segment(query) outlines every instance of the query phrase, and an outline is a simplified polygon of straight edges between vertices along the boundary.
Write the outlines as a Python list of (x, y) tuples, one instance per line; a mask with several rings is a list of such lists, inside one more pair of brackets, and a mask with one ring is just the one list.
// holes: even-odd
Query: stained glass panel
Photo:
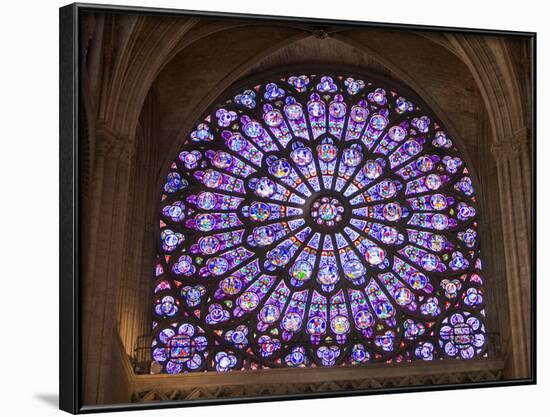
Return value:
[(468, 359), (486, 354), (485, 316), (475, 190), (468, 170), (452, 138), (428, 110), (390, 86), (341, 74), (292, 74), (242, 89), (214, 106), (193, 128), (167, 174), (161, 202), (158, 254), (154, 280), (152, 357), (168, 373), (290, 367), (357, 365), (380, 362), (429, 361), (444, 358)]

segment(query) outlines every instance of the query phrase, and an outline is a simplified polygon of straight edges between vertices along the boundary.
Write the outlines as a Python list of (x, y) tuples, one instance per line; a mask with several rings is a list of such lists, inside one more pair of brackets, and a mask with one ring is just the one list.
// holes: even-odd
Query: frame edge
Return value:
[[(536, 173), (536, 84), (537, 32), (505, 31), (486, 29), (423, 26), (411, 24), (345, 21), (334, 21), (326, 19), (213, 12), (125, 6), (114, 6), (103, 4), (74, 3), (59, 8), (59, 87), (60, 171), (59, 184), (60, 188), (59, 215), (60, 224), (59, 293), (60, 324), (59, 343), (59, 409), (74, 414), (97, 412), (172, 408), (176, 407), (276, 401), (315, 398), (325, 398), (374, 394), (407, 393), (455, 389), (443, 386), (423, 389), (385, 390), (370, 393), (350, 392), (293, 397), (237, 398), (235, 400), (191, 403), (183, 402), (170, 403), (166, 402), (147, 404), (141, 407), (134, 404), (83, 406), (80, 399), (79, 310), (79, 229), (78, 134), (79, 79), (78, 64), (79, 39), (78, 22), (79, 11), (93, 10), (129, 13), (158, 14), (187, 14), (228, 18), (259, 19), (272, 18), (276, 20), (327, 23), (334, 22), (365, 25), (386, 29), (399, 28), (409, 30), (420, 30), (451, 31), (508, 36), (521, 36), (530, 37), (532, 41), (532, 82), (533, 87), (532, 108), (532, 155), (531, 166), (532, 174)], [(463, 385), (461, 389), (537, 384), (536, 355), (536, 320), (532, 320), (533, 342), (532, 376), (524, 380), (508, 381), (502, 384), (479, 384)], [(533, 318), (536, 318), (536, 231), (534, 227), (531, 238), (532, 244)], [(531, 178), (532, 191), (532, 226), (536, 223), (536, 182), (534, 174)]]
[(78, 74), (77, 70), (78, 52), (78, 12), (77, 5), (72, 4), (59, 8), (59, 132), (59, 185), (60, 189), (59, 216), (60, 225), (59, 234), (59, 313), (59, 409), (75, 415), (79, 411), (78, 348), (78, 266), (77, 262), (78, 240), (78, 184), (77, 180), (78, 170), (77, 148), (78, 134)]

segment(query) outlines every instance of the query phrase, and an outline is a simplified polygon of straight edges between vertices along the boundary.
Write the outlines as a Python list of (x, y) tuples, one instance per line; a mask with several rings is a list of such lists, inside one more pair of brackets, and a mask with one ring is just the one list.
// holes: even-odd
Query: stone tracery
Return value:
[(241, 91), (217, 105), (198, 123), (172, 165), (164, 187), (155, 288), (153, 359), (163, 365), (166, 372), (295, 366), (327, 366), (372, 362), (426, 360), (484, 355), (485, 343), (483, 284), (478, 247), (475, 194), (467, 168), (445, 130), (418, 105), (392, 87), (340, 74), (299, 74), (280, 77)]

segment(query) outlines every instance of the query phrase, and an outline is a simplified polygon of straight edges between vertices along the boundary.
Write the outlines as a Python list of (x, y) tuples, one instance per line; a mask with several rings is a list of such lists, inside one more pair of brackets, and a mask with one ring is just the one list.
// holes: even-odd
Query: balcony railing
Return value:
[[(156, 373), (151, 369), (152, 359), (151, 334), (138, 337), (134, 346), (133, 355), (130, 359), (135, 373), (139, 375)], [(500, 333), (485, 333), (486, 339), (486, 352), (481, 359), (493, 358), (499, 356), (495, 347), (500, 346)], [(400, 352), (406, 354), (409, 358), (414, 358), (414, 343), (410, 343), (412, 339), (395, 338), (394, 345), (399, 346), (401, 341), (405, 341), (408, 346), (407, 348), (401, 348)], [(298, 339), (294, 339), (285, 345), (290, 346), (302, 346), (307, 348), (320, 346), (312, 343), (308, 337), (302, 340)], [(368, 364), (362, 365), (367, 367), (376, 364), (386, 364), (390, 361), (382, 360), (373, 361)], [(348, 339), (348, 344), (360, 343), (364, 343), (365, 339)], [(427, 362), (418, 359), (411, 361), (409, 360), (405, 362), (414, 362), (418, 361), (425, 364)], [(451, 339), (456, 338), (456, 343), (461, 336), (450, 335)], [(244, 370), (248, 368), (246, 360), (243, 366)], [(434, 359), (435, 363), (444, 359)], [(270, 369), (280, 368), (276, 366)]]
[[(484, 357), (467, 360), (444, 359), (426, 362), (422, 361), (395, 363), (373, 363), (362, 366), (348, 366), (264, 369), (253, 370), (247, 369), (229, 372), (201, 372), (175, 375), (150, 373), (150, 347), (136, 345), (135, 356), (131, 359), (127, 354), (119, 338), (118, 351), (114, 373), (117, 385), (111, 396), (114, 402), (187, 401), (207, 402), (214, 398), (223, 399), (231, 399), (255, 396), (267, 396), (276, 397), (292, 395), (313, 396), (351, 392), (371, 393), (381, 390), (388, 391), (405, 388), (440, 387), (466, 383), (475, 384), (501, 380), (504, 362), (490, 352)], [(492, 334), (491, 339), (499, 338), (497, 334)]]

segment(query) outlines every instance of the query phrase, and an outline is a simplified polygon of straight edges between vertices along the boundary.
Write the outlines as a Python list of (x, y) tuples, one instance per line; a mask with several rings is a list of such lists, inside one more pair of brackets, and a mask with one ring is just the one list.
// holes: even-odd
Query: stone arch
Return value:
[[(93, 93), (103, 98), (97, 105), (99, 109), (90, 140), (96, 144), (93, 157), (93, 177), (100, 180), (92, 191), (91, 200), (97, 203), (89, 208), (89, 239), (94, 242), (102, 236), (93, 252), (90, 256), (100, 255), (96, 263), (100, 267), (86, 270), (87, 304), (84, 311), (90, 311), (109, 288), (114, 292), (109, 301), (115, 304), (132, 278), (114, 266), (124, 254), (124, 240), (109, 229), (108, 223), (127, 210), (133, 197), (128, 183), (135, 166), (135, 143), (138, 121), (148, 94), (159, 75), (172, 59), (191, 45), (208, 39), (209, 35), (249, 25), (241, 22), (225, 21), (201, 26), (198, 19), (138, 17), (126, 27), (128, 35), (122, 40), (110, 66), (102, 76), (101, 90)], [(521, 242), (520, 246), (506, 246), (507, 253), (517, 254), (506, 265), (509, 303), (516, 306), (509, 316), (516, 315), (511, 346), (513, 361), (511, 374), (522, 376), (528, 374), (530, 363), (527, 339), (529, 332), (529, 291), (525, 284), (529, 282), (530, 270), (520, 259), (529, 257), (529, 157), (528, 144), (530, 127), (521, 110), (526, 100), (522, 100), (516, 78), (516, 72), (507, 50), (507, 46), (503, 40), (488, 40), (480, 36), (449, 34), (444, 37), (436, 34), (434, 42), (452, 52), (469, 68), (479, 87), (490, 119), (494, 158), (498, 166), (498, 181), (503, 207), (510, 201), (514, 201), (514, 207), (502, 208), (502, 228), (507, 231), (506, 242)], [(86, 402), (91, 403), (103, 402), (109, 394), (101, 388), (108, 386), (114, 341), (112, 328), (118, 325), (107, 316), (116, 314), (116, 308), (106, 306), (95, 324), (91, 324), (89, 337), (96, 337), (104, 341), (99, 352), (91, 352), (84, 347), (84, 373), (91, 376), (85, 382)], [(316, 30), (306, 24), (293, 24), (294, 28), (302, 30), (304, 35), (296, 35), (296, 39), (308, 36)], [(345, 42), (353, 42), (338, 30), (330, 35)], [(510, 198), (518, 188), (526, 198), (518, 199)], [(125, 224), (117, 228), (123, 237), (129, 225)], [(242, 71), (236, 70), (231, 73), (232, 80), (238, 79)], [(117, 149), (117, 155), (109, 155), (101, 149)], [(232, 82), (228, 79), (217, 86), (221, 90)], [(434, 109), (438, 108), (436, 101), (427, 103)], [(521, 213), (519, 222), (514, 213)], [(323, 35), (323, 31), (316, 31), (317, 36)], [(283, 41), (273, 49), (285, 45)], [(131, 353), (131, 347), (126, 347), (127, 353)], [(415, 88), (419, 94), (422, 89)]]
[[(345, 47), (351, 47), (372, 58), (388, 70), (386, 75), (397, 79), (417, 93), (438, 116), (445, 124), (452, 135), (462, 142), (462, 135), (458, 133), (452, 119), (449, 118), (439, 102), (411, 75), (401, 69), (399, 63), (392, 62), (389, 58), (346, 36), (343, 30), (324, 31), (322, 36), (309, 30), (304, 30), (303, 34), (288, 38), (275, 45), (271, 46), (260, 53), (246, 58), (217, 85), (209, 91), (208, 95), (193, 109), (193, 113), (186, 117), (181, 124), (177, 138), (174, 142), (170, 151), (166, 152), (166, 160), (162, 167), (167, 167), (170, 159), (178, 145), (189, 132), (191, 124), (213, 99), (218, 96), (231, 85), (241, 79), (257, 71), (258, 63), (275, 53), (285, 51), (294, 44), (306, 39), (323, 39), (319, 42), (329, 42), (333, 40), (340, 43)], [(285, 67), (292, 66), (292, 62), (286, 62), (277, 65)], [(463, 153), (468, 159), (468, 153), (461, 144)], [(312, 61), (304, 65), (318, 64), (320, 62)], [(354, 66), (344, 62), (343, 65), (347, 67)], [(269, 67), (259, 69), (265, 72)], [(164, 180), (160, 175), (159, 181)]]

